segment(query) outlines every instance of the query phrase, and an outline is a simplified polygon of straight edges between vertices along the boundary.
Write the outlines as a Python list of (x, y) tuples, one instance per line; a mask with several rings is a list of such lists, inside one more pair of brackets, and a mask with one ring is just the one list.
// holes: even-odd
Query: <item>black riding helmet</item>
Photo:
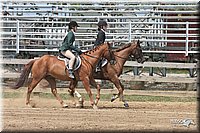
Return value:
[(107, 26), (107, 22), (103, 20), (100, 20), (97, 25), (100, 27), (101, 26)]
[(68, 25), (69, 29), (73, 29), (71, 28), (76, 26), (79, 27), (79, 26), (76, 21), (71, 21)]

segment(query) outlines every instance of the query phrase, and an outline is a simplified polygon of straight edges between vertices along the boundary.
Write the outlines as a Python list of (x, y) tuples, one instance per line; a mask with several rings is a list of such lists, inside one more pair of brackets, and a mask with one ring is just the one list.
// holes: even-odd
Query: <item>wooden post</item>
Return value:
[(135, 75), (139, 75), (139, 71), (137, 66), (136, 68), (134, 65), (133, 70), (133, 74)]
[[(149, 76), (153, 76), (153, 67), (150, 67), (149, 70)], [(151, 54), (151, 59), (153, 63), (153, 54)]]

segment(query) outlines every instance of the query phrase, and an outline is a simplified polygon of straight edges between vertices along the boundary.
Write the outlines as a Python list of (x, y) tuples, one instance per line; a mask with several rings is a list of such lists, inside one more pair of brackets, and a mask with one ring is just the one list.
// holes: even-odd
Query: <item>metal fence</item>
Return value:
[(97, 33), (97, 22), (102, 19), (106, 20), (109, 25), (106, 35), (107, 37), (106, 41), (113, 42), (113, 47), (117, 47), (134, 39), (140, 39), (145, 53), (157, 53), (166, 54), (170, 53), (185, 54), (186, 57), (190, 54), (198, 53), (199, 44), (198, 43), (198, 29), (199, 31), (198, 20), (197, 1), (186, 2), (184, 3), (179, 2), (177, 3), (170, 1), (170, 3), (161, 1), (162, 2), (138, 2), (134, 0), (130, 0), (125, 3), (122, 0), (117, 2), (107, 1), (99, 2), (91, 2), (91, 3), (82, 1), (76, 2), (68, 1), (68, 3), (63, 1), (58, 2), (56, 1), (44, 1), (38, 2), (32, 1), (26, 2), (28, 1), (6, 1), (1, 3), (1, 7), (3, 14), (1, 22), (2, 24), (1, 42), (2, 46), (1, 51), (12, 52), (29, 51), (40, 52), (44, 51), (53, 52), (57, 51), (67, 33), (67, 25), (69, 21), (74, 20), (78, 22), (80, 26), (76, 34), (76, 44), (82, 49), (91, 49), (95, 40)]

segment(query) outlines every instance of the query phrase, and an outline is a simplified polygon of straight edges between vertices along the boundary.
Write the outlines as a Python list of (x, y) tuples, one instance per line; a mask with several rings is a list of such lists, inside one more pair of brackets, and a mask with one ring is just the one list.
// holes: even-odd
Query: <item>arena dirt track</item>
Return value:
[(47, 99), (38, 97), (34, 97), (32, 103), (35, 103), (36, 108), (28, 108), (25, 104), (25, 97), (22, 98), (7, 98), (2, 100), (3, 104), (3, 130), (6, 131), (98, 131), (102, 130), (109, 131), (113, 130), (118, 131), (126, 130), (133, 131), (197, 131), (197, 125), (189, 125), (191, 126), (187, 128), (180, 124), (175, 124), (171, 123), (176, 119), (184, 119), (189, 118), (193, 120), (197, 124), (197, 104), (194, 102), (181, 103), (175, 102), (129, 102), (129, 108), (127, 109), (124, 108), (122, 103), (118, 101), (118, 100), (112, 103), (109, 101), (99, 101), (99, 110), (93, 110), (88, 101), (85, 101), (85, 107), (82, 109), (75, 108), (71, 100), (65, 101), (69, 106), (68, 108), (61, 108), (57, 100), (53, 99)]

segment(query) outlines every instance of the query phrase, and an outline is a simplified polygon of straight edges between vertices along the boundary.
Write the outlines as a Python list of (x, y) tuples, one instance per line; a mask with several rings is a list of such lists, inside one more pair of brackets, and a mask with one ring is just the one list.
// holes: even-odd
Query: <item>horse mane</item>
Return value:
[(106, 43), (101, 43), (103, 44), (98, 45), (94, 48), (84, 52), (85, 53), (89, 53), (90, 55), (92, 51), (93, 52), (97, 50), (103, 45)]
[(128, 47), (131, 47), (129, 46), (133, 43), (129, 43), (124, 45), (123, 46), (118, 48), (115, 50), (114, 51), (114, 52), (118, 52)]

